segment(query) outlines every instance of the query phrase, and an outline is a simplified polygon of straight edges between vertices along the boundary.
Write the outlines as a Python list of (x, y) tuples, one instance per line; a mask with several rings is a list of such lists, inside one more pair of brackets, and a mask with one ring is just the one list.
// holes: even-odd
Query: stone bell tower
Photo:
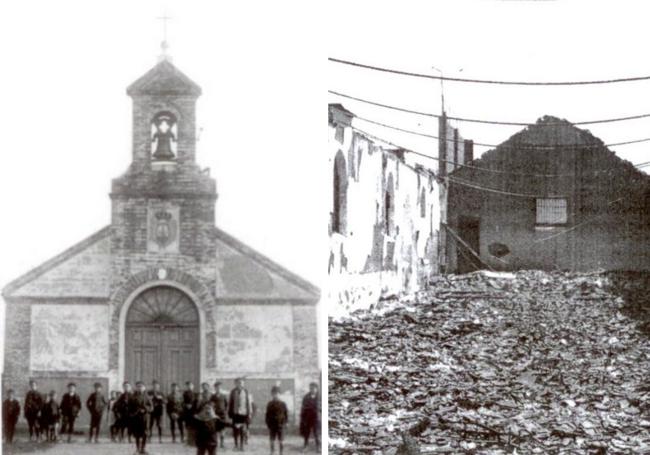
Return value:
[(212, 278), (213, 272), (208, 269), (215, 259), (215, 243), (214, 239), (215, 219), (216, 184), (207, 171), (200, 168), (196, 162), (196, 133), (195, 112), (196, 102), (201, 93), (201, 88), (172, 64), (169, 57), (164, 52), (157, 64), (126, 89), (133, 102), (132, 160), (127, 172), (112, 182), (112, 251), (114, 259), (114, 285), (143, 269), (154, 267), (167, 267), (192, 271)]

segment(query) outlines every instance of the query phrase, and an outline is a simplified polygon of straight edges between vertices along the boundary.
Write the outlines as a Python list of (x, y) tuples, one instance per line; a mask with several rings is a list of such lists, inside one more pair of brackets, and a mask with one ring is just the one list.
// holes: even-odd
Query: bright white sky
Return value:
[[(430, 67), (435, 66), (449, 76), (483, 79), (538, 81), (592, 80), (650, 75), (650, 59), (645, 57), (650, 30), (647, 26), (648, 13), (645, 2), (513, 1), (484, 0), (480, 1), (428, 2), (401, 2), (389, 6), (381, 2), (349, 2), (331, 10), (336, 12), (328, 38), (328, 56), (379, 66), (421, 73), (439, 74)], [(524, 87), (444, 82), (445, 102), (448, 114), (460, 117), (523, 122), (534, 122), (546, 113), (575, 122), (650, 113), (650, 81), (576, 87)], [(384, 73), (332, 63), (328, 63), (328, 88), (355, 96), (411, 109), (436, 113), (440, 113), (440, 82)], [(437, 120), (409, 114), (404, 114), (343, 99), (330, 95), (329, 101), (340, 101), (355, 114), (393, 125), (437, 135)], [(608, 144), (650, 136), (650, 118), (625, 122), (584, 126)], [(496, 145), (523, 127), (457, 123), (463, 137)], [(410, 148), (437, 156), (437, 141), (371, 126), (359, 121), (356, 126)], [(613, 147), (618, 155), (635, 163), (650, 160), (650, 141), (642, 144)], [(475, 146), (475, 157), (487, 149)]]
[(0, 5), (0, 58), (2, 62), (0, 93), (3, 163), (0, 167), (2, 220), (0, 286), (110, 223), (110, 180), (125, 171), (131, 159), (131, 102), (125, 92), (127, 86), (156, 64), (162, 38), (162, 22), (155, 19), (166, 11), (172, 17), (167, 30), (175, 65), (203, 87), (196, 119), (203, 131), (198, 146), (198, 163), (210, 169), (218, 184), (217, 224), (241, 240), (320, 286), (326, 273), (327, 215), (320, 197), (325, 185), (322, 169), (327, 159), (317, 153), (326, 138), (324, 95), (318, 103), (313, 99), (326, 85), (314, 79), (319, 64), (325, 69), (325, 52), (314, 52), (310, 43), (315, 12), (297, 2), (291, 7), (273, 2), (143, 1), (3, 1)]

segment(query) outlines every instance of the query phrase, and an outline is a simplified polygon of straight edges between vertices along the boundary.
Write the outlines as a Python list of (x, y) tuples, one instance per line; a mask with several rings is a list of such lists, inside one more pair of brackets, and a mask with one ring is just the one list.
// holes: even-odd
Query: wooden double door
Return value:
[(198, 347), (198, 327), (177, 327), (169, 326), (149, 327), (145, 326), (141, 327), (134, 326), (127, 328), (126, 379), (132, 382), (142, 380), (149, 387), (153, 380), (158, 380), (165, 391), (170, 390), (170, 385), (175, 382), (182, 388), (185, 381), (191, 381), (198, 385), (199, 358)]
[(159, 381), (165, 393), (170, 390), (170, 385), (175, 382), (183, 389), (185, 381), (192, 381), (197, 386), (200, 379), (199, 344), (200, 337), (197, 308), (187, 295), (172, 287), (162, 286), (147, 290), (135, 299), (130, 308), (127, 317), (125, 343), (125, 379), (133, 383), (141, 379), (149, 388), (153, 380)]

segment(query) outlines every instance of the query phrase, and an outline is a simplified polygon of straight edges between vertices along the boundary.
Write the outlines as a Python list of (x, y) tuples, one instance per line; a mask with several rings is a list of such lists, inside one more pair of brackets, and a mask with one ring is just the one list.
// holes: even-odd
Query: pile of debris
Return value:
[(619, 274), (576, 274), (529, 271), (512, 274), (473, 273), (468, 275), (439, 277), (430, 290), (408, 299), (385, 301), (366, 311), (359, 311), (329, 324), (329, 416), (330, 452), (343, 454), (444, 453), (650, 453), (650, 340), (630, 311), (648, 311), (637, 299), (647, 300), (650, 289), (647, 278), (628, 281)]

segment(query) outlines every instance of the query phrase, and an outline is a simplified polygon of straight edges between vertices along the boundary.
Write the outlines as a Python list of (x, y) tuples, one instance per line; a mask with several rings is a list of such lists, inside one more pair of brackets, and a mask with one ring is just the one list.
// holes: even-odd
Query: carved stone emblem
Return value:
[(165, 252), (178, 252), (179, 229), (178, 218), (178, 207), (174, 207), (165, 205), (155, 205), (149, 207), (148, 246), (148, 251)]

